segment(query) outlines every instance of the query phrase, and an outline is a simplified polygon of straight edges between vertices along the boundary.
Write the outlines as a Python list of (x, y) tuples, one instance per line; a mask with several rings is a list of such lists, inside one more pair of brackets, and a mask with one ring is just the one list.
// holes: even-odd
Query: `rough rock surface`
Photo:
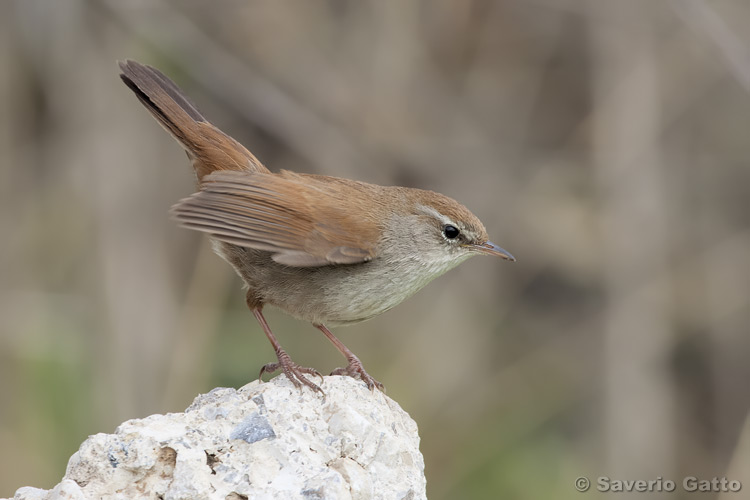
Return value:
[(70, 459), (63, 481), (50, 491), (27, 487), (16, 491), (15, 499), (42, 500), (65, 499), (131, 499), (135, 498), (170, 499), (406, 499), (426, 499), (423, 457), (418, 449), (419, 441), (416, 424), (395, 402), (378, 391), (370, 392), (364, 384), (347, 377), (326, 377), (322, 387), (326, 394), (325, 399), (309, 390), (298, 390), (283, 376), (266, 383), (253, 382), (240, 389), (218, 388), (198, 397), (184, 413), (159, 415), (123, 422), (114, 433), (91, 435)]

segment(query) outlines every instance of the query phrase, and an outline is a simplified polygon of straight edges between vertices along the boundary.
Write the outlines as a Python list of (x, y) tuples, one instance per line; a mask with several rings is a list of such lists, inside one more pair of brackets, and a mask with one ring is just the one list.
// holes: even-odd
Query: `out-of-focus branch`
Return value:
[(673, 0), (669, 3), (685, 22), (689, 26), (697, 32), (705, 34), (719, 49), (721, 54), (727, 62), (730, 73), (750, 93), (750, 52), (733, 31), (716, 11), (705, 0)]
[[(661, 132), (659, 109), (661, 100), (657, 65), (654, 57), (653, 38), (648, 21), (614, 26), (607, 23), (592, 23), (592, 45), (595, 67), (593, 86), (596, 111), (593, 118), (593, 158), (601, 210), (600, 220), (603, 260), (602, 278), (605, 291), (604, 354), (607, 384), (605, 396), (606, 434), (608, 455), (606, 469), (625, 476), (642, 477), (657, 470), (667, 476), (673, 471), (674, 425), (671, 397), (673, 390), (666, 372), (656, 369), (666, 359), (671, 343), (671, 329), (666, 305), (670, 302), (664, 282), (645, 289), (641, 286), (665, 268), (669, 247), (660, 145), (656, 138)], [(627, 19), (633, 19), (635, 12), (623, 4), (618, 11)], [(594, 2), (594, 11), (604, 6)]]

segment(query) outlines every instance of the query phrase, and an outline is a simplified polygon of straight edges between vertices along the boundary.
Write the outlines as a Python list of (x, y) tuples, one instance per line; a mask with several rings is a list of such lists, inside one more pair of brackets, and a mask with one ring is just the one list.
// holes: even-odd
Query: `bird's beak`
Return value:
[(477, 244), (467, 245), (470, 249), (478, 253), (488, 255), (497, 256), (512, 262), (516, 260), (514, 256), (507, 251), (491, 242), (486, 242), (481, 244)]

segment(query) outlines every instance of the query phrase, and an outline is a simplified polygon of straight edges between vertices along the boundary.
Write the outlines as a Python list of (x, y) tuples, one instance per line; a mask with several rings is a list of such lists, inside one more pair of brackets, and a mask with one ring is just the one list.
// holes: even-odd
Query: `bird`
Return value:
[(347, 360), (347, 366), (333, 371), (332, 375), (346, 375), (362, 381), (371, 390), (385, 386), (368, 374), (359, 358), (325, 326), (344, 326), (368, 320), (396, 306), (436, 278), (474, 255), (489, 255), (515, 262), (513, 255), (490, 241), (483, 223), (461, 203), (436, 192), (409, 187), (383, 186), (331, 176), (286, 171), (271, 172), (244, 146), (209, 122), (176, 84), (156, 68), (132, 60), (118, 61), (121, 79), (156, 120), (186, 151), (197, 178), (197, 191), (174, 205), (170, 211), (180, 226), (208, 234), (215, 252), (232, 266), (246, 286), (246, 302), (273, 347), (277, 360), (261, 367), (259, 376), (281, 370), (296, 388), (306, 387), (325, 394), (309, 377), (323, 377), (317, 369), (296, 364), (281, 346), (262, 313), (266, 304), (312, 324), (326, 336)]

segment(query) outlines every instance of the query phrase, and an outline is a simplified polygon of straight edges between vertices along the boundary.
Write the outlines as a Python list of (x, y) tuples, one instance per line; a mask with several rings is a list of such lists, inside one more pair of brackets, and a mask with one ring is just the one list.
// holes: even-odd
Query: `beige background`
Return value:
[[(577, 476), (639, 479), (726, 476), (735, 479), (750, 470), (748, 407), (750, 295), (750, 4), (743, 1), (454, 0), (352, 2), (8, 0), (0, 3), (0, 417), (0, 497), (23, 485), (52, 486), (62, 476), (67, 459), (89, 433), (111, 432), (122, 420), (184, 409), (196, 394), (218, 385), (242, 386), (274, 355), (244, 303), (239, 281), (199, 235), (175, 227), (166, 214), (171, 204), (193, 191), (193, 176), (179, 146), (160, 129), (117, 77), (116, 59), (131, 58), (157, 66), (179, 82), (208, 118), (246, 145), (272, 169), (288, 169), (434, 189), (462, 201), (484, 221), (494, 241), (519, 257), (515, 265), (485, 257), (470, 260), (391, 312), (364, 324), (335, 331), (420, 425), (430, 498), (581, 498), (572, 485)], [(316, 330), (276, 312), (268, 312), (271, 325), (294, 359), (328, 372), (344, 361)]]

